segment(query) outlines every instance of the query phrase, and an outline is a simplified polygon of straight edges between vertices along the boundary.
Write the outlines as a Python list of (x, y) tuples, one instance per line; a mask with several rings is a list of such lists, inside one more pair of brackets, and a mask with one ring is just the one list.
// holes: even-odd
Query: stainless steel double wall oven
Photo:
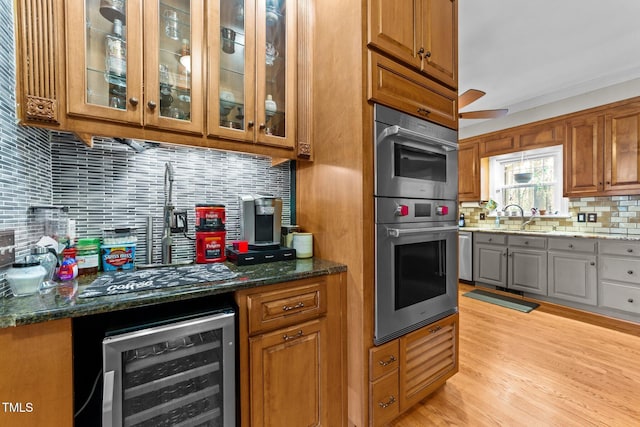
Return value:
[(458, 148), (456, 131), (380, 105), (374, 105), (375, 130), (375, 221), (376, 225), (375, 250), (375, 345), (383, 343), (457, 312), (457, 241)]

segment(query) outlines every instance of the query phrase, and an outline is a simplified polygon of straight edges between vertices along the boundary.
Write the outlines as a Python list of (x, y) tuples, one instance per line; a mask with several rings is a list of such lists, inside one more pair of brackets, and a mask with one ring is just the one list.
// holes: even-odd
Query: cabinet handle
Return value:
[(627, 272), (630, 276), (631, 274), (632, 276), (633, 272), (632, 270), (628, 270)]
[(298, 303), (292, 306), (286, 306), (288, 305), (283, 306), (282, 310), (284, 311), (288, 311), (301, 308), (305, 307), (303, 302), (298, 302)]
[(628, 253), (632, 253), (633, 251), (633, 249), (629, 248), (627, 250)]
[(530, 243), (527, 241), (525, 241), (524, 244), (527, 245)]
[(629, 303), (633, 303), (634, 301), (634, 299), (633, 298), (629, 298), (628, 301)]
[(431, 57), (431, 53), (432, 52), (428, 51), (425, 53), (425, 57), (429, 58)]
[(137, 98), (133, 97), (132, 96), (129, 100), (130, 104), (133, 106), (137, 106), (139, 102), (139, 100)]
[(503, 257), (506, 257), (507, 255), (507, 254), (505, 251), (503, 254)]
[(254, 124), (254, 122), (252, 121), (248, 121), (247, 124), (248, 128), (253, 128)]
[(569, 244), (568, 248), (569, 247), (571, 249), (574, 247), (573, 244)]
[(425, 51), (423, 47), (420, 47), (420, 48), (417, 53), (421, 60), (422, 58), (423, 60), (423, 55)]
[(430, 113), (430, 111), (424, 108), (418, 108), (417, 112), (421, 115), (426, 116), (428, 116)]
[(155, 110), (155, 109), (157, 105), (154, 101), (149, 101), (147, 104), (149, 109), (154, 110)]
[(592, 266), (595, 266), (595, 262), (591, 261), (593, 262), (590, 262), (591, 267)]
[(288, 341), (299, 338), (303, 336), (303, 331), (301, 330), (299, 330), (296, 334), (292, 335), (283, 334), (283, 339), (285, 342)]
[(381, 360), (379, 361), (379, 365), (383, 366), (387, 366), (393, 363), (397, 360), (395, 357), (396, 356), (391, 355), (388, 360)]
[(491, 242), (492, 240), (492, 238), (489, 238), (488, 241)]
[(393, 394), (387, 402), (378, 402), (379, 407), (384, 409), (396, 402), (396, 400)]
[(262, 122), (259, 126), (260, 131), (261, 130), (264, 130), (266, 127), (267, 126), (263, 123)]

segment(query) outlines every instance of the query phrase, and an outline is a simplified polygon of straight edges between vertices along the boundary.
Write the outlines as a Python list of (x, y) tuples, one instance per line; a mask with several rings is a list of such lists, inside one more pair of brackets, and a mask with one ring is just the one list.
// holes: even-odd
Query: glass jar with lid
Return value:
[(36, 246), (31, 249), (31, 254), (27, 257), (27, 261), (37, 261), (45, 268), (47, 273), (44, 279), (45, 282), (53, 280), (53, 278), (58, 260), (57, 256), (51, 251), (47, 248), (40, 246)]
[(42, 283), (48, 271), (41, 265), (39, 261), (25, 261), (13, 263), (11, 268), (6, 272), (6, 278), (10, 286), (13, 295), (17, 297), (22, 296), (31, 295), (39, 292)]

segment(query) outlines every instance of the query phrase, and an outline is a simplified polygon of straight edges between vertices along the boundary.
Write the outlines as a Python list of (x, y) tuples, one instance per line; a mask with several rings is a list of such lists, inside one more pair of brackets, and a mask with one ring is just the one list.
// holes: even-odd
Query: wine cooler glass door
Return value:
[(164, 426), (187, 425), (226, 426), (235, 425), (235, 379), (233, 313), (224, 313), (108, 337), (103, 341), (104, 369), (103, 425), (124, 426)]

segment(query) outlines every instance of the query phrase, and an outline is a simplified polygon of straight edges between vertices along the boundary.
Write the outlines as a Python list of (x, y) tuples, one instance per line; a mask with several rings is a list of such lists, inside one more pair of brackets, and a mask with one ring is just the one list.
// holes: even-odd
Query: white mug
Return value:
[(312, 233), (293, 233), (292, 247), (296, 250), (296, 258), (309, 258), (313, 256), (313, 237)]

